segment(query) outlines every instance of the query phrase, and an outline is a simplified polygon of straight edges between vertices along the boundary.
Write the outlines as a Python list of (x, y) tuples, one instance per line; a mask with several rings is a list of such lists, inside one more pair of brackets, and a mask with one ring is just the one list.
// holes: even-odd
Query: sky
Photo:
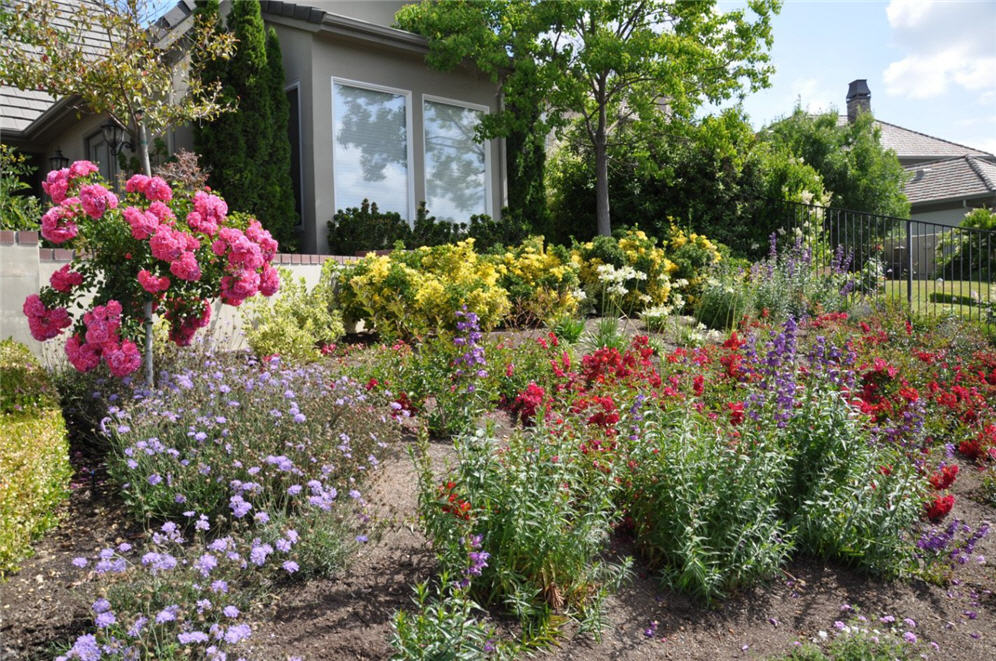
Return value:
[[(848, 84), (854, 79), (866, 79), (871, 93), (871, 107), (876, 119), (996, 154), (996, 0), (963, 0), (813, 1), (787, 0), (773, 22), (772, 62), (776, 69), (769, 88), (746, 97), (743, 105), (756, 129), (791, 112), (797, 102), (812, 112), (834, 108), (844, 114)], [(720, 0), (720, 8), (725, 11), (744, 4)]]

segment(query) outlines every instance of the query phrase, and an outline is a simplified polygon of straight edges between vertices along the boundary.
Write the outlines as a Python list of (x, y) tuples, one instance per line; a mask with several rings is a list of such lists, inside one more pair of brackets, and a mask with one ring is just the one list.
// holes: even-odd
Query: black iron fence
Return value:
[(996, 328), (996, 286), (992, 283), (996, 270), (996, 231), (965, 228), (917, 220), (890, 217), (849, 210), (789, 203), (787, 214), (787, 229), (797, 234), (801, 231), (813, 253), (813, 264), (818, 268), (828, 268), (844, 259), (851, 271), (862, 274), (862, 281), (877, 281), (879, 290), (887, 296), (904, 301), (912, 312), (923, 314), (958, 314)]

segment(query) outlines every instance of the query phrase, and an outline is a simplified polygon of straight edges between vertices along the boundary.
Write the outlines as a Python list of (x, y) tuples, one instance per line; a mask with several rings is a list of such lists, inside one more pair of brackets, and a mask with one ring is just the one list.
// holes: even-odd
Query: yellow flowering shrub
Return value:
[(698, 303), (708, 275), (712, 268), (722, 260), (722, 254), (719, 246), (703, 235), (692, 232), (688, 233), (672, 224), (670, 235), (666, 243), (666, 252), (674, 267), (671, 273), (675, 288), (682, 296), (686, 310), (694, 309)]
[(639, 229), (627, 229), (620, 238), (608, 237), (597, 237), (591, 241), (573, 246), (572, 259), (578, 268), (580, 281), (598, 309), (608, 312), (609, 299), (626, 314), (635, 314), (648, 307), (669, 305), (672, 295), (672, 277), (678, 267), (666, 256), (665, 250), (657, 244), (657, 240)]
[(349, 320), (362, 320), (371, 325), (383, 336), (410, 339), (424, 336), (442, 329), (452, 330), (455, 326), (455, 311), (465, 306), (479, 316), (481, 329), (489, 330), (503, 321), (510, 307), (508, 296), (499, 283), (499, 266), (475, 253), (473, 238), (456, 243), (415, 249), (411, 251), (397, 250), (385, 256), (370, 255), (354, 263), (343, 266), (328, 262), (323, 276), (333, 280), (337, 304)]
[(524, 240), (520, 245), (506, 249), (504, 253), (494, 256), (500, 275), (500, 284), (507, 291), (511, 306), (510, 320), (513, 325), (532, 326), (565, 316), (576, 315), (579, 301), (585, 294), (579, 288), (578, 269), (567, 249), (561, 246), (545, 246), (543, 236), (532, 236)]

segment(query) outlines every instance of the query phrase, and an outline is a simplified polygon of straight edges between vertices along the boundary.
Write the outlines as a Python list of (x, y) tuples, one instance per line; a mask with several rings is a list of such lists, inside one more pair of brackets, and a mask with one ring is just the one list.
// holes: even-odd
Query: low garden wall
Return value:
[[(73, 258), (73, 250), (42, 247), (38, 231), (5, 231), (0, 231), (0, 339), (11, 338), (28, 346), (33, 353), (47, 363), (61, 360), (63, 343), (40, 343), (32, 338), (22, 307), (25, 298), (38, 292), (41, 287), (48, 284), (52, 274)], [(353, 257), (322, 255), (278, 254), (273, 261), (273, 265), (290, 270), (297, 277), (304, 277), (310, 288), (318, 283), (324, 261), (332, 259), (341, 263), (357, 259)], [(240, 346), (244, 341), (241, 330), (240, 309), (215, 301), (209, 335), (233, 346)]]

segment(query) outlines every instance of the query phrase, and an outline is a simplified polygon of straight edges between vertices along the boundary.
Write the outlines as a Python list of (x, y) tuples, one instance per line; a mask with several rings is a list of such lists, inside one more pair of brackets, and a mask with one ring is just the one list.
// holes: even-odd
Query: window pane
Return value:
[(335, 202), (336, 209), (359, 206), (364, 198), (376, 203), (380, 210), (398, 212), (404, 218), (409, 218), (408, 157), (405, 96), (401, 95), (364, 89), (336, 83), (333, 87), (334, 137), (333, 159)]
[(425, 100), (424, 113), (426, 152), (426, 201), (429, 212), (437, 218), (465, 222), (471, 215), (487, 213), (486, 161), (485, 156), (486, 143), (478, 143), (474, 141), (475, 130), (481, 119), (481, 111), (443, 103)]

